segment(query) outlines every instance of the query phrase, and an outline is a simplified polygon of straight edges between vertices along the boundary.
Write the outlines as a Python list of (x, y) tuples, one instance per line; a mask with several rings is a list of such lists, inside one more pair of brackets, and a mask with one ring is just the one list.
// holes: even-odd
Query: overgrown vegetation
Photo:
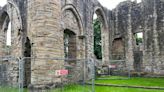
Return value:
[(136, 35), (135, 33), (136, 45), (142, 44), (143, 42), (143, 38), (138, 35), (142, 33), (137, 33)]
[(102, 49), (101, 36), (101, 22), (97, 19), (99, 18), (95, 19), (93, 23), (94, 31), (94, 53), (97, 59), (102, 59)]

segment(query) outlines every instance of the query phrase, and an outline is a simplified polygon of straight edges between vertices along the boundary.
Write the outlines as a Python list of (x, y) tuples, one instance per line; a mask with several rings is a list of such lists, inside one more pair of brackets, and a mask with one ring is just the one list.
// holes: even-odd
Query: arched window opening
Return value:
[(93, 21), (94, 35), (94, 54), (96, 58), (102, 60), (102, 41), (101, 36), (102, 22), (101, 23), (100, 19), (96, 13), (93, 15)]
[(139, 33), (135, 33), (133, 37), (134, 51), (143, 51), (143, 45), (144, 41), (143, 36), (143, 32), (137, 32)]
[(144, 43), (143, 45), (144, 41), (143, 36), (143, 32), (137, 32), (139, 33), (135, 33), (134, 36), (134, 45), (135, 43), (134, 48), (134, 67), (135, 71), (136, 71), (140, 72), (142, 68), (143, 64), (143, 57)]
[(67, 29), (65, 30), (64, 31), (64, 47), (65, 59), (68, 60), (72, 60), (68, 62), (71, 63), (75, 63), (75, 60), (77, 56), (76, 53), (77, 55), (76, 51), (77, 53), (76, 49), (77, 51), (76, 42), (76, 34), (73, 32)]
[(135, 36), (136, 41), (136, 45), (141, 45), (143, 42), (143, 32), (138, 32), (140, 33), (136, 33)]
[(11, 46), (11, 22), (9, 22), (8, 25), (6, 33), (6, 44), (7, 46)]
[(10, 55), (11, 49), (11, 22), (7, 13), (4, 13), (3, 17), (4, 19), (2, 29), (3, 30), (4, 38), (5, 39), (3, 43), (4, 47), (5, 55)]

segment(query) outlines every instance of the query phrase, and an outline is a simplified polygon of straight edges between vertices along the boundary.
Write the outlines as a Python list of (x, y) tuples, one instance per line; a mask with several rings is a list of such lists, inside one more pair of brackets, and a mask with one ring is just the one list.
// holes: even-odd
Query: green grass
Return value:
[[(164, 87), (164, 78), (139, 78), (135, 77), (130, 79), (124, 80), (117, 80), (118, 77), (119, 78), (126, 78), (128, 77), (123, 77), (116, 76), (112, 77), (102, 77), (106, 79), (109, 78), (112, 80), (97, 80), (95, 81), (96, 83), (111, 84), (125, 85), (130, 86), (143, 86), (160, 87)], [(95, 86), (95, 92), (164, 92), (164, 90), (153, 90), (147, 89), (133, 88), (129, 88), (117, 87), (113, 87), (99, 86)], [(73, 85), (67, 85), (69, 86), (65, 86), (62, 90), (61, 88), (57, 89), (55, 89), (47, 92), (92, 92), (92, 86), (86, 85), (87, 86)], [(18, 92), (18, 89), (17, 88), (1, 87), (0, 88), (0, 92)], [(25, 89), (24, 92), (30, 92)], [(114, 80), (115, 78), (116, 80)]]
[[(19, 89), (18, 88), (8, 87), (0, 87), (0, 92), (19, 92)], [(28, 92), (27, 89), (24, 89), (24, 92)]]
[[(153, 90), (143, 89), (129, 88), (114, 87), (108, 87), (100, 86), (102, 87), (98, 86), (95, 86), (95, 92), (164, 92), (164, 90)], [(91, 90), (91, 86), (87, 86), (83, 87), (78, 85), (73, 85), (75, 86), (68, 86), (63, 89), (63, 91), (60, 89), (53, 90), (51, 91), (47, 91), (50, 92), (93, 92)], [(18, 89), (14, 88), (0, 88), (0, 92), (18, 92)], [(26, 90), (26, 91), (23, 92), (30, 92)]]
[(115, 87), (95, 87), (96, 91), (97, 92), (164, 92), (164, 90), (153, 90), (143, 89), (129, 88)]
[(4, 87), (0, 87), (0, 92), (18, 92), (18, 89), (16, 88)]
[(164, 78), (148, 78), (134, 77), (129, 79), (121, 80), (115, 80), (112, 78), (120, 78), (116, 76), (117, 77), (105, 77), (107, 78), (111, 78), (113, 79), (105, 80), (96, 80), (95, 83), (111, 84), (125, 85), (130, 86), (145, 86), (148, 87), (146, 86), (151, 87), (164, 87)]
[[(95, 86), (95, 92), (164, 92), (164, 90), (155, 90), (143, 89), (129, 88), (115, 87), (108, 87), (100, 86), (102, 87), (98, 86)], [(66, 87), (63, 92), (87, 92), (92, 92), (91, 87), (92, 86), (87, 86), (84, 88), (81, 86), (68, 86), (70, 87)], [(54, 91), (50, 91), (53, 92), (62, 92), (61, 90), (52, 90)]]

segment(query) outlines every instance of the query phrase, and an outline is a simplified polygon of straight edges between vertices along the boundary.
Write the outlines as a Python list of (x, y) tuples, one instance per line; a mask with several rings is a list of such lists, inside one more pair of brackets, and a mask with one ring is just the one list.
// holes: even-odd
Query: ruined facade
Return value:
[[(7, 56), (5, 49), (6, 47), (6, 33), (7, 27), (9, 22), (11, 22), (12, 42), (11, 44), (10, 55), (19, 59), (21, 59), (24, 57), (31, 57), (36, 59), (27, 59), (29, 62), (25, 64), (25, 68), (29, 71), (31, 71), (24, 75), (29, 76), (28, 83), (26, 84), (37, 84), (35, 80), (44, 80), (48, 83), (54, 80), (58, 80), (52, 75), (48, 75), (49, 66), (58, 67), (62, 66), (65, 61), (63, 60), (58, 61), (52, 60), (38, 59), (36, 58), (65, 58), (84, 59), (89, 60), (94, 58), (93, 44), (94, 40), (93, 32), (93, 16), (95, 12), (98, 16), (98, 17), (102, 23), (101, 31), (102, 45), (102, 65), (110, 64), (110, 60), (114, 59), (117, 60), (124, 60), (126, 65), (125, 70), (127, 66), (133, 71), (140, 71), (160, 75), (164, 75), (164, 37), (162, 36), (164, 33), (164, 2), (161, 0), (143, 0), (143, 2), (139, 3), (127, 1), (120, 3), (114, 10), (109, 10), (105, 8), (96, 0), (8, 0), (8, 4), (1, 8), (0, 9), (0, 53), (1, 57)], [(17, 82), (19, 77), (18, 72), (19, 69), (17, 60), (9, 62), (10, 67), (9, 72), (10, 82), (11, 80), (13, 84)], [(139, 32), (143, 32), (143, 42), (140, 46), (135, 44), (135, 34)], [(48, 76), (48, 79), (43, 79), (42, 76)], [(40, 71), (40, 68), (44, 68), (44, 71)], [(69, 42), (70, 44), (65, 44), (65, 41)], [(63, 39), (68, 38), (70, 39)]]

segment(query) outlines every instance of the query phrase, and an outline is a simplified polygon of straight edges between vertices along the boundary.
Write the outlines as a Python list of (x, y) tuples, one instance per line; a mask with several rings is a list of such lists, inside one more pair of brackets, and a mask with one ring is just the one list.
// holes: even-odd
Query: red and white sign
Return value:
[(57, 76), (61, 76), (68, 75), (68, 70), (56, 70), (55, 73)]
[(109, 65), (109, 68), (116, 68), (116, 65)]

